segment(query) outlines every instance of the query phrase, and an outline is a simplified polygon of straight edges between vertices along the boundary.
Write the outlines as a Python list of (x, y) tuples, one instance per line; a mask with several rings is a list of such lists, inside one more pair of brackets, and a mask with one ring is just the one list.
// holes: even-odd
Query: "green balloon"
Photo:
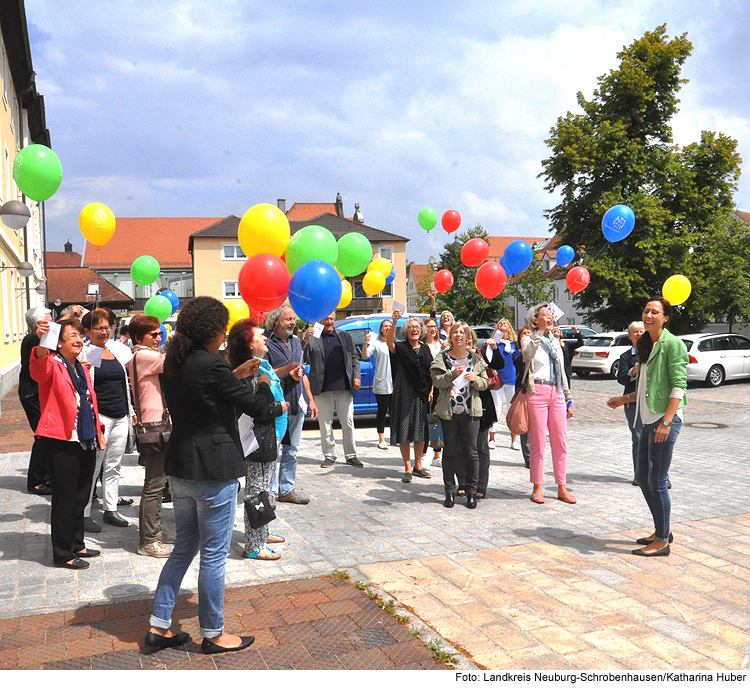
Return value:
[(343, 236), (338, 241), (338, 260), (336, 266), (339, 272), (348, 277), (355, 276), (364, 272), (372, 259), (372, 246), (370, 242), (364, 235), (354, 232), (350, 232)]
[(160, 266), (157, 260), (153, 257), (149, 255), (142, 255), (135, 260), (131, 266), (131, 276), (136, 285), (148, 286), (156, 281), (160, 273)]
[(424, 230), (429, 231), (437, 225), (438, 216), (435, 210), (429, 207), (425, 207), (419, 212), (418, 219), (420, 225)]
[(37, 202), (47, 200), (57, 192), (62, 180), (62, 167), (58, 156), (46, 146), (38, 144), (32, 144), (23, 148), (16, 156), (13, 167), (14, 178), (20, 190), (27, 196)]
[(311, 225), (302, 228), (291, 238), (285, 254), (286, 265), (292, 274), (303, 264), (310, 261), (323, 261), (336, 267), (339, 251), (336, 240), (332, 233), (324, 227), (316, 225)]
[(146, 303), (144, 309), (144, 314), (156, 317), (160, 322), (164, 322), (172, 313), (172, 304), (166, 297), (159, 295), (151, 297)]

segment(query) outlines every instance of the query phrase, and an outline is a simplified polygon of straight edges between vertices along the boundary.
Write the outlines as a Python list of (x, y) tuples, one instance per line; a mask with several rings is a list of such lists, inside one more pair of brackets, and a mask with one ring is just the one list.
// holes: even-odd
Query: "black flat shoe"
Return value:
[(28, 493), (42, 496), (48, 496), (52, 494), (51, 488), (47, 484), (42, 483), (42, 484), (36, 486), (28, 489)]
[(135, 501), (131, 498), (125, 497), (121, 497), (118, 499), (117, 506), (119, 507), (123, 506), (121, 507), (131, 506), (134, 502)]
[(85, 550), (74, 553), (80, 558), (92, 558), (97, 557), (101, 555), (101, 551), (97, 549), (86, 548)]
[(121, 516), (117, 511), (105, 511), (103, 515), (103, 522), (107, 524), (119, 527), (126, 527), (129, 525), (128, 521)]
[(74, 570), (81, 570), (89, 568), (89, 563), (81, 558), (76, 558), (73, 560), (60, 563), (56, 562), (54, 564), (55, 567)]
[(666, 556), (670, 556), (670, 549), (668, 544), (666, 547), (652, 552), (645, 552), (644, 549), (636, 549), (631, 551), (633, 555), (647, 557)]
[(84, 517), (84, 532), (90, 532), (97, 533), (102, 531), (102, 527), (94, 520), (90, 517)]
[(190, 635), (186, 632), (181, 632), (169, 637), (165, 637), (149, 631), (146, 636), (145, 645), (141, 654), (151, 654), (167, 648), (174, 647), (187, 643), (190, 639)]
[(465, 506), (470, 509), (476, 509), (477, 505), (477, 500), (476, 495), (470, 494), (467, 495), (467, 500)]
[(444, 500), (443, 505), (446, 508), (453, 508), (455, 504), (455, 498), (453, 493), (447, 493)]
[[(636, 540), (636, 543), (640, 545), (648, 545), (656, 539), (650, 538), (643, 537), (645, 538), (640, 538)], [(668, 538), (668, 543), (672, 543), (674, 539), (672, 534), (670, 531)]]
[(201, 649), (203, 654), (214, 654), (238, 651), (247, 648), (254, 642), (255, 638), (252, 636), (241, 637), (241, 644), (235, 647), (222, 647), (206, 638), (203, 639)]

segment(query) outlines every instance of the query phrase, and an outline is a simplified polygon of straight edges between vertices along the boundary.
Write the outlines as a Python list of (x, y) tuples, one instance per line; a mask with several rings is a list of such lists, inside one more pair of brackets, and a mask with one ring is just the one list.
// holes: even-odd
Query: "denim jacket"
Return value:
[[(649, 409), (657, 415), (666, 412), (670, 397), (677, 397), (681, 398), (678, 410), (687, 404), (687, 374), (688, 354), (684, 342), (664, 328), (660, 337), (653, 346), (647, 364), (647, 377), (646, 400)], [(639, 363), (638, 380), (642, 377), (643, 365)]]

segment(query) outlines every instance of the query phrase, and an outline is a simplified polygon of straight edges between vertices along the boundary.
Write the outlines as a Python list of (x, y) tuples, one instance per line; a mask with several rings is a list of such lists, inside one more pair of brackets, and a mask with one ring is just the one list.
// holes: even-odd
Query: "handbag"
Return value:
[(260, 528), (276, 518), (275, 513), (270, 503), (268, 492), (264, 491), (244, 499), (244, 503), (245, 511), (250, 527), (254, 529)]
[(487, 367), (486, 372), (489, 382), (489, 390), (498, 390), (502, 388), (504, 384), (502, 379), (495, 369)]
[(137, 420), (135, 427), (135, 432), (139, 447), (139, 452), (145, 455), (151, 455), (164, 451), (171, 435), (171, 422), (168, 409), (164, 400), (163, 392), (160, 390), (163, 408), (162, 419), (157, 422), (143, 422), (141, 418), (138, 377), (137, 372), (137, 352), (133, 358), (134, 381), (135, 385), (134, 394)]
[(429, 434), (429, 445), (434, 449), (442, 449), (444, 439), (442, 423), (438, 416), (433, 412), (427, 414), (427, 419)]
[(512, 434), (524, 435), (528, 433), (529, 425), (527, 398), (525, 391), (519, 390), (513, 397), (507, 412), (506, 421), (508, 428)]

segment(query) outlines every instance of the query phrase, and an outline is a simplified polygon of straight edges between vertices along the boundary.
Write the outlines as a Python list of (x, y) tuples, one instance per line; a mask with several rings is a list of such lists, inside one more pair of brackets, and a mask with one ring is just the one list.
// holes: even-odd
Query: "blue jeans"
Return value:
[(626, 403), (623, 406), (630, 431), (631, 431), (632, 453), (634, 472), (634, 479), (636, 479), (639, 444), (642, 428), (640, 417), (637, 413), (636, 403)]
[[(278, 492), (279, 496), (286, 495), (294, 489), (298, 459), (298, 451), (300, 446), (305, 415), (301, 410), (297, 415), (288, 415), (288, 434), (291, 445), (282, 445), (279, 458), (278, 477)], [(274, 482), (274, 492), (277, 489)]]
[(224, 623), (223, 615), (226, 559), (231, 539), (235, 516), (238, 486), (237, 480), (214, 482), (192, 481), (170, 476), (169, 485), (173, 500), (176, 526), (176, 538), (173, 551), (163, 567), (156, 590), (150, 623), (154, 627), (166, 629), (170, 627), (172, 613), (182, 580), (196, 554), (200, 549), (200, 564), (198, 582), (199, 602), (198, 609), (201, 636), (208, 638), (218, 637), (223, 633)]
[(675, 443), (681, 427), (681, 420), (676, 415), (671, 426), (668, 439), (660, 443), (655, 443), (654, 438), (657, 427), (662, 423), (661, 419), (651, 424), (642, 426), (638, 455), (638, 465), (636, 473), (636, 480), (640, 486), (653, 518), (655, 527), (656, 541), (667, 542), (670, 530), (670, 517), (671, 505), (667, 484), (668, 474)]

